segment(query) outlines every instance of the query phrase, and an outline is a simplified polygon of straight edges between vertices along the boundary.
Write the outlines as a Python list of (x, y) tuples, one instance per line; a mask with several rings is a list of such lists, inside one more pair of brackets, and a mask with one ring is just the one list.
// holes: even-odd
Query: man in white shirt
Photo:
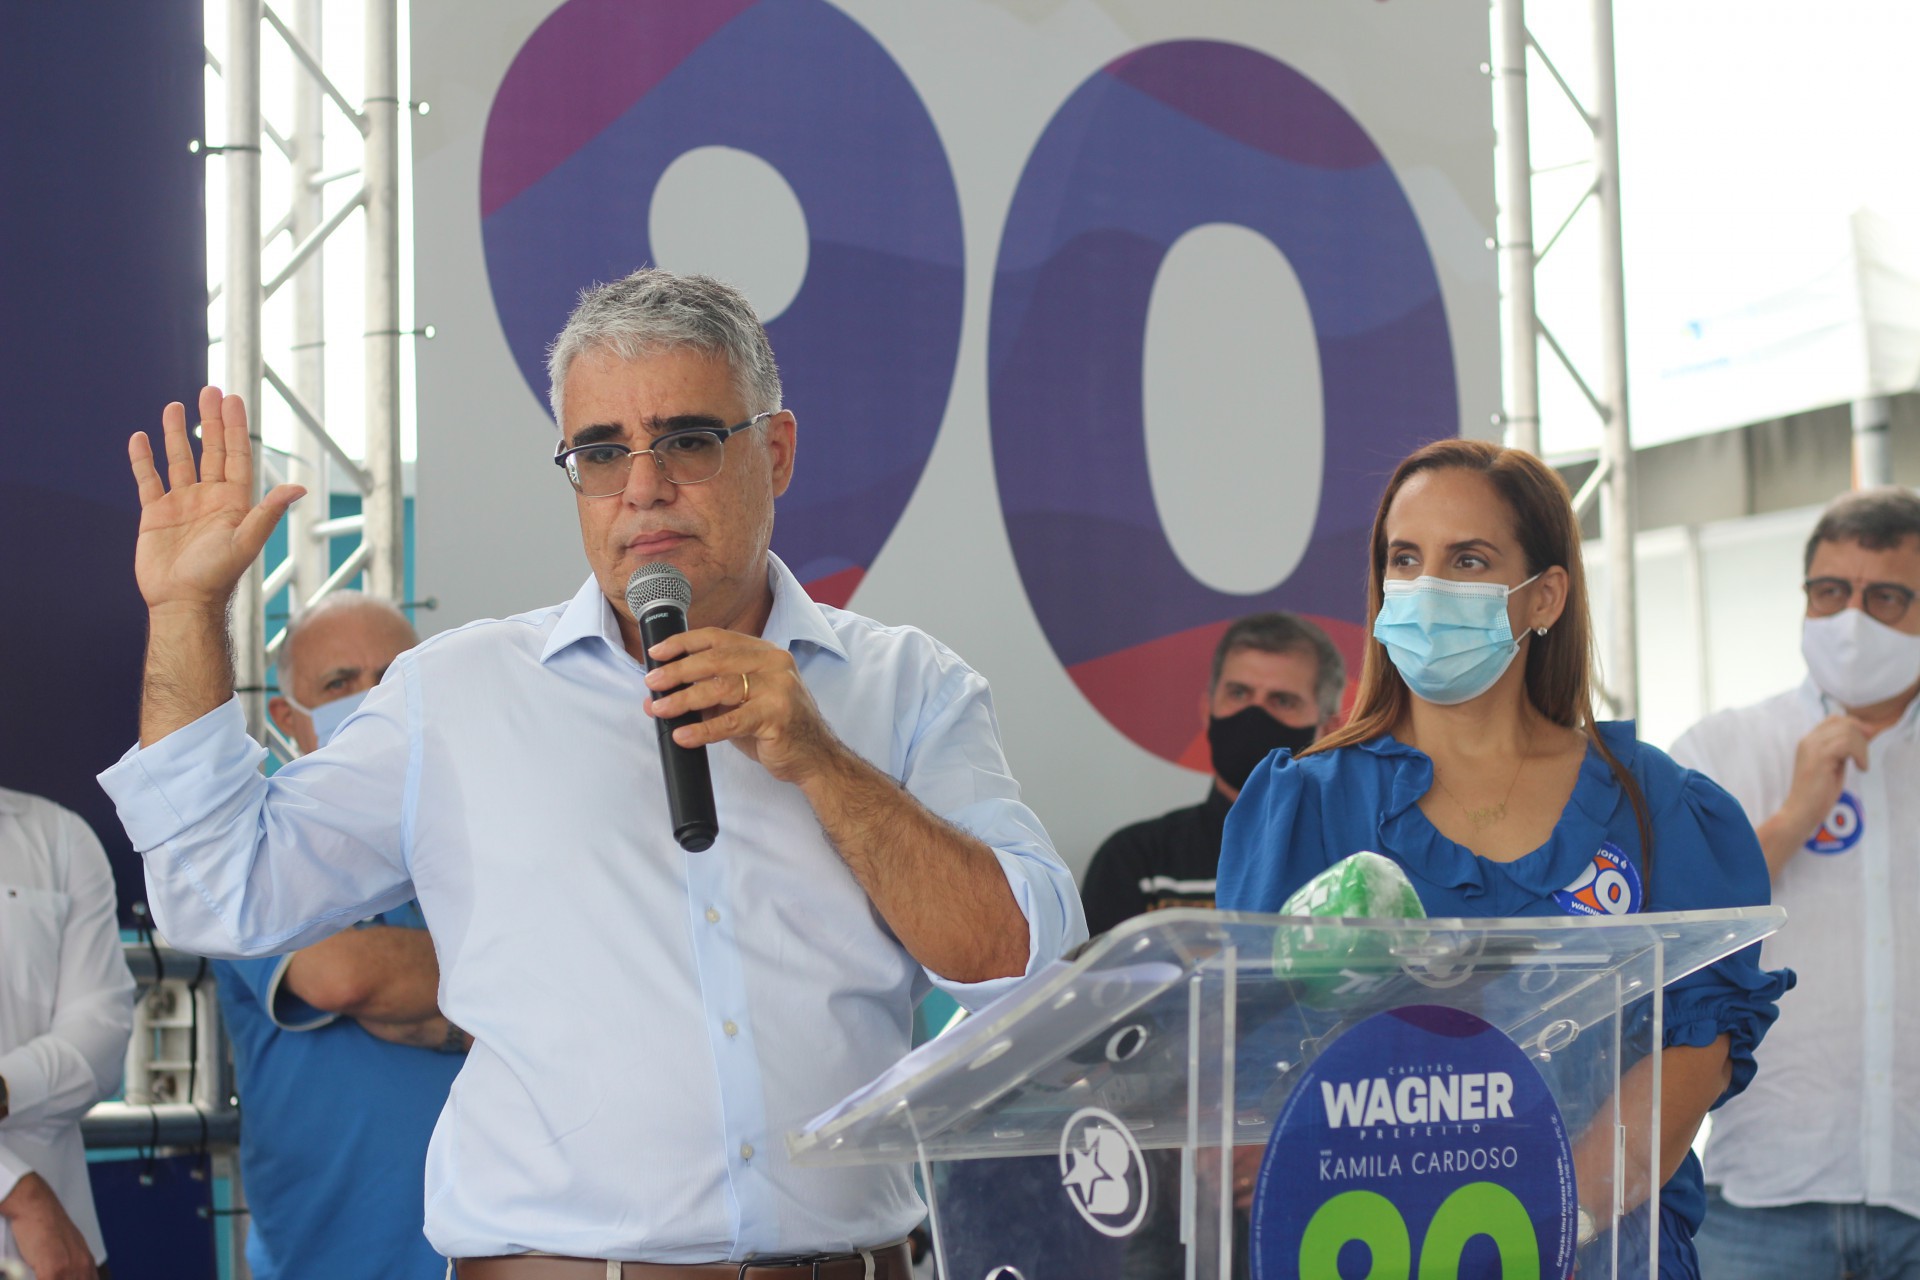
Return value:
[(119, 1089), (131, 1027), (135, 984), (123, 958), (115, 916), (116, 893), (107, 858), (97, 838), (78, 816), (48, 800), (0, 789), (0, 1258), (22, 1260), (40, 1280), (90, 1280), (107, 1257), (91, 1194), (78, 1120), (91, 1106)]
[(1716, 1112), (1707, 1149), (1708, 1213), (1696, 1239), (1706, 1280), (1798, 1280), (1818, 1276), (1920, 1280), (1920, 938), (1910, 925), (1920, 894), (1920, 531), (1920, 497), (1892, 488), (1849, 494), (1825, 511), (1806, 548), (1803, 642), (1809, 678), (1798, 688), (1754, 705), (1709, 716), (1675, 743), (1673, 757), (1717, 780), (1742, 803), (1754, 823), (1788, 922), (1763, 948), (1762, 965), (1795, 969), (1800, 984), (1757, 1054), (1760, 1069), (1748, 1090)]
[[(447, 632), (403, 656), (327, 746), (262, 780), (231, 694), (224, 611), (234, 585), (298, 490), (284, 485), (253, 506), (245, 407), (209, 388), (199, 403), (206, 444), (196, 470), (179, 404), (163, 415), (170, 486), (158, 476), (144, 435), (130, 445), (144, 511), (135, 571), (151, 615), (141, 746), (101, 776), (147, 865), (150, 904), (175, 945), (227, 955), (286, 951), (417, 895), (441, 960), (440, 1009), (475, 1040), (428, 1149), (425, 1231), (463, 1276), (494, 1280), (624, 1275), (753, 1280), (905, 1280), (904, 1235), (923, 1214), (907, 1170), (894, 1165), (791, 1169), (784, 1137), (907, 1050), (913, 1000), (936, 983), (970, 1006), (991, 998), (1086, 936), (1073, 882), (1008, 774), (985, 682), (929, 636), (815, 604), (769, 548), (775, 502), (792, 477), (797, 434), (763, 330), (740, 294), (712, 280), (648, 270), (587, 292), (554, 346), (549, 366), (561, 464), (575, 491), (590, 576), (569, 604)], [(699, 853), (673, 843), (653, 720), (700, 714), (672, 735), (682, 747), (708, 747), (720, 836)], [(635, 568), (664, 560), (692, 584), (689, 632), (644, 650), (622, 593)]]

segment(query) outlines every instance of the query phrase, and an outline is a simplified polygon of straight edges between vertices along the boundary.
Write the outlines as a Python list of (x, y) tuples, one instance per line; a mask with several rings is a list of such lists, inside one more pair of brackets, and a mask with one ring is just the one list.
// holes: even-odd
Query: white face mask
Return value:
[(1512, 588), (1500, 583), (1461, 582), (1424, 575), (1412, 580), (1396, 579), (1383, 582), (1383, 597), (1372, 634), (1381, 643), (1409, 688), (1423, 700), (1440, 705), (1454, 705), (1474, 699), (1494, 686), (1519, 654), (1519, 640), (1512, 634), (1507, 598), (1538, 579), (1538, 573)]
[(1822, 692), (1849, 709), (1869, 706), (1894, 698), (1920, 682), (1920, 636), (1910, 635), (1875, 620), (1859, 609), (1846, 608), (1831, 616), (1806, 618), (1803, 625), (1802, 652), (1813, 681)]

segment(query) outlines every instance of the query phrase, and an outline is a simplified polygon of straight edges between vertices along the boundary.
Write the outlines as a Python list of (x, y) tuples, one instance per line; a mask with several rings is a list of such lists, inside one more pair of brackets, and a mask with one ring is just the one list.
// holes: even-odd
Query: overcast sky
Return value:
[[(1920, 82), (1911, 69), (1920, 44), (1920, 5), (1907, 0), (1616, 0), (1617, 76), (1621, 124), (1630, 375), (1637, 439), (1649, 442), (1719, 425), (1671, 393), (1675, 370), (1688, 364), (1698, 340), (1694, 324), (1729, 317), (1817, 282), (1847, 261), (1849, 215), (1867, 205), (1910, 231), (1920, 223)], [(1590, 220), (1549, 256), (1539, 276), (1541, 314), (1564, 341), (1595, 357)], [(1571, 0), (1530, 4), (1528, 22), (1561, 69), (1584, 92), (1591, 81), (1587, 5)], [(1581, 157), (1588, 138), (1546, 76), (1535, 74), (1532, 119), (1536, 168)], [(1548, 367), (1543, 353), (1543, 424), (1550, 453), (1593, 443), (1598, 429), (1571, 385)], [(1590, 175), (1571, 169), (1536, 184), (1536, 239), (1544, 242)], [(1797, 409), (1794, 386), (1781, 385), (1776, 413)]]

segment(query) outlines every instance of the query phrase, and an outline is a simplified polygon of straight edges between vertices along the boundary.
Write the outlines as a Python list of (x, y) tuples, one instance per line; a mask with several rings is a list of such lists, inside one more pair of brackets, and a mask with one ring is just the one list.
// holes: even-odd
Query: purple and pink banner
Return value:
[[(1390, 3), (1269, 16), (1201, 2), (1124, 25), (1090, 2), (1026, 20), (986, 2), (926, 8), (805, 0), (521, 0), (482, 29), (452, 0), (415, 0), (415, 95), (435, 103), (417, 127), (419, 315), (442, 335), (420, 354), (420, 589), (445, 604), (436, 622), (528, 608), (569, 594), (583, 573), (568, 500), (546, 472), (545, 350), (582, 288), (646, 264), (714, 272), (756, 294), (740, 219), (778, 214), (752, 187), (700, 189), (715, 230), (694, 252), (659, 235), (663, 205), (691, 198), (665, 177), (689, 157), (763, 165), (803, 221), (797, 290), (762, 308), (801, 437), (796, 480), (777, 513), (774, 546), (820, 600), (933, 631), (994, 680), (1013, 761), (1071, 859), (1109, 828), (1201, 793), (1206, 758), (1199, 705), (1212, 644), (1236, 616), (1280, 608), (1314, 617), (1358, 660), (1369, 518), (1394, 462), (1427, 439), (1489, 429), (1498, 381), (1490, 149), (1483, 13)], [(1245, 228), (1283, 262), (1304, 301), (1305, 330), (1276, 320), (1249, 379), (1282, 393), (1243, 403), (1224, 385), (1170, 410), (1145, 387), (1155, 332), (1205, 343), (1213, 311), (1171, 304), (1164, 277), (1192, 232)], [(1172, 533), (1302, 493), (1293, 546), (1253, 536), (1233, 545), (1231, 574), (1199, 563)], [(1205, 504), (1172, 511), (1154, 468), (1169, 447), (1220, 476)], [(1228, 271), (1198, 287), (1231, 298), (1239, 281)]]

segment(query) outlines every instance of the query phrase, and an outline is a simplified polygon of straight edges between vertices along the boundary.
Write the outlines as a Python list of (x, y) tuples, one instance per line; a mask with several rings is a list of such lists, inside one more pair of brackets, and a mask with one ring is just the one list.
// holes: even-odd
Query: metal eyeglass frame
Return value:
[[(1855, 598), (1860, 599), (1863, 611), (1876, 621), (1891, 626), (1899, 623), (1913, 606), (1917, 593), (1903, 584), (1880, 581), (1857, 584), (1851, 579), (1824, 575), (1807, 579), (1803, 584), (1810, 612), (1816, 617), (1834, 616), (1850, 606)], [(1817, 612), (1813, 596), (1816, 589), (1830, 584), (1844, 586), (1848, 594), (1836, 609), (1825, 612)], [(1902, 600), (1900, 608), (1890, 616), (1884, 617), (1869, 607), (1868, 593), (1881, 592), (1884, 596)]]
[[(736, 425), (722, 428), (693, 427), (666, 433), (655, 438), (649, 448), (639, 449), (614, 441), (603, 441), (568, 447), (557, 447), (553, 459), (554, 464), (562, 468), (576, 492), (585, 497), (610, 497), (622, 493), (631, 481), (632, 457), (643, 454), (650, 457), (663, 480), (679, 486), (705, 483), (718, 476), (724, 467), (724, 451), (719, 465), (711, 475), (695, 481), (681, 481), (669, 476), (659, 451), (661, 446), (675, 440), (697, 435), (713, 438), (723, 449), (727, 439), (774, 416), (779, 411), (766, 411)], [(617, 449), (629, 456), (627, 480), (618, 488), (602, 494), (588, 494), (581, 488), (576, 468), (570, 464), (575, 454), (592, 449)]]

